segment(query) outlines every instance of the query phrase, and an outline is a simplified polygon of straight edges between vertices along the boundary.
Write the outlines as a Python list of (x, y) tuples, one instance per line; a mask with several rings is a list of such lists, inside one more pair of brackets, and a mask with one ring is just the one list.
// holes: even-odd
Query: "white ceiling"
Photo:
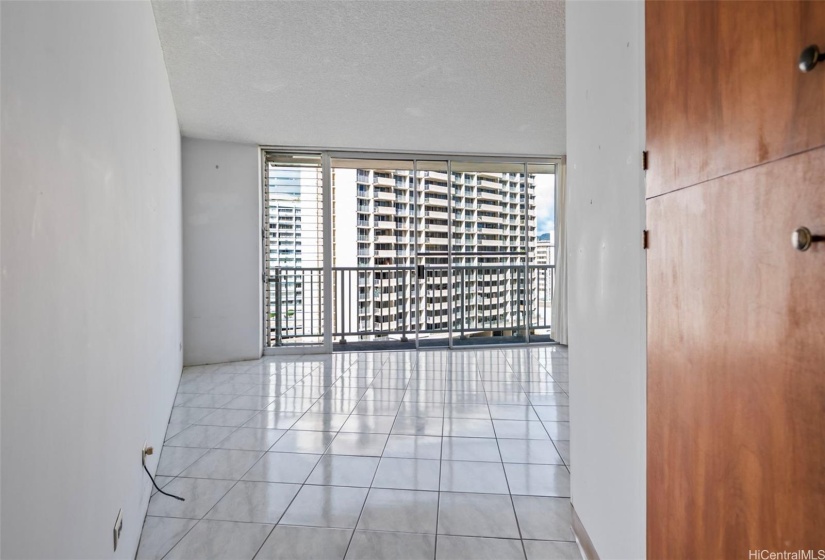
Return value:
[(551, 0), (449, 1), (299, 1), (153, 0), (153, 6), (182, 132), (186, 136), (270, 145), (528, 155), (558, 155), (565, 152), (564, 3)]

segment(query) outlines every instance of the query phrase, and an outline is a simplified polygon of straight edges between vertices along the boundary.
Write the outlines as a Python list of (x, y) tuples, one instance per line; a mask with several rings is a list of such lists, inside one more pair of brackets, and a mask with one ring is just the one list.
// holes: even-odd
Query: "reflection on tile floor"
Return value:
[(136, 558), (242, 559), (434, 559), (471, 558), (512, 559), (580, 558), (570, 527), (569, 484), (568, 364), (565, 347), (541, 347), (448, 351), (339, 353), (327, 356), (269, 357), (253, 361), (185, 368), (157, 469), (159, 486), (186, 499), (183, 503), (156, 493), (151, 499)]

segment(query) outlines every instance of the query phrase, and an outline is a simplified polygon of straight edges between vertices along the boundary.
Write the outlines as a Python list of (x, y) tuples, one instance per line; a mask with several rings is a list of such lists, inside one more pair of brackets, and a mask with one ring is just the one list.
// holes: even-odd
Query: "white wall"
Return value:
[(184, 364), (193, 365), (259, 358), (262, 351), (262, 323), (260, 171), (258, 146), (182, 138), (183, 206)]
[[(145, 441), (160, 447), (180, 374), (182, 327), (180, 136), (152, 11), (148, 2), (2, 2), (2, 371), (2, 558), (133, 558), (150, 493), (150, 482), (141, 468), (140, 451)], [(112, 530), (119, 507), (125, 512), (122, 539), (116, 554), (112, 552)]]
[(644, 252), (641, 245), (644, 222), (644, 189), (641, 155), (644, 145), (644, 11), (642, 2), (566, 2), (568, 206), (569, 330), (572, 502), (601, 558), (642, 558), (645, 553), (645, 319)]

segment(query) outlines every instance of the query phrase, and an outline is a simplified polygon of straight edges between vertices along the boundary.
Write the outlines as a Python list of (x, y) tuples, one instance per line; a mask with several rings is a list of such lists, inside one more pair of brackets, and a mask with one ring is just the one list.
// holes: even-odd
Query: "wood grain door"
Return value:
[(650, 558), (744, 558), (750, 549), (789, 550), (825, 547), (825, 244), (815, 244), (805, 253), (791, 248), (790, 233), (801, 224), (825, 233), (825, 147), (648, 201), (648, 222), (651, 228), (648, 261), (649, 348), (648, 353), (648, 541)]
[(799, 73), (797, 63), (798, 55), (806, 45), (817, 44), (825, 50), (825, 5), (820, 1), (720, 1), (661, 2), (653, 0), (646, 3), (647, 148), (649, 153), (648, 196), (658, 195), (793, 154), (825, 143), (825, 62), (808, 74)]
[(791, 233), (801, 225), (825, 236), (825, 62), (808, 74), (800, 74), (796, 63), (801, 49), (815, 42), (825, 49), (825, 3), (785, 2), (647, 2), (647, 127), (649, 155), (647, 217), (649, 233), (648, 266), (648, 558), (691, 559), (749, 558), (749, 550), (789, 551), (825, 549), (825, 242), (815, 243), (805, 252), (791, 246)]

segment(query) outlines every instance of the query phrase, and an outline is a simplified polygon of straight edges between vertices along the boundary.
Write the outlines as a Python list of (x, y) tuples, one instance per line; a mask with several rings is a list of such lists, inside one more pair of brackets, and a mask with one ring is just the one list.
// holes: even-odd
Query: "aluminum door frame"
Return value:
[[(445, 161), (447, 166), (448, 214), (448, 269), (449, 329), (447, 348), (453, 349), (452, 300), (452, 176), (451, 169), (453, 160), (468, 163), (523, 163), (525, 172), (525, 253), (528, 249), (527, 219), (529, 215), (529, 200), (527, 194), (527, 173), (529, 163), (553, 164), (556, 170), (555, 183), (558, 189), (559, 179), (558, 171), (563, 161), (563, 156), (527, 156), (511, 154), (493, 154), (395, 151), (391, 152), (352, 150), (316, 147), (259, 146), (262, 175), (260, 185), (262, 215), (266, 212), (263, 197), (265, 153), (321, 155), (322, 177), (323, 272), (324, 286), (323, 292), (324, 324), (323, 340), (321, 344), (270, 348), (266, 331), (266, 313), (262, 323), (262, 355), (319, 354), (331, 354), (333, 347), (333, 322), (332, 309), (334, 292), (332, 285), (332, 204), (331, 159), (413, 160), (413, 175), (417, 183), (417, 165), (419, 161)], [(416, 216), (414, 230), (416, 237), (415, 255), (418, 260), (417, 237), (418, 233), (417, 204), (418, 188), (414, 190)], [(265, 271), (261, 271), (261, 309), (265, 304)], [(416, 332), (415, 349), (420, 350), (418, 309), (416, 309)], [(525, 296), (527, 296), (527, 274), (528, 254), (525, 258)], [(416, 306), (419, 302), (418, 278), (416, 273)], [(482, 345), (461, 345), (460, 349), (474, 349)], [(529, 325), (525, 325), (528, 335), (525, 342), (529, 341)]]

